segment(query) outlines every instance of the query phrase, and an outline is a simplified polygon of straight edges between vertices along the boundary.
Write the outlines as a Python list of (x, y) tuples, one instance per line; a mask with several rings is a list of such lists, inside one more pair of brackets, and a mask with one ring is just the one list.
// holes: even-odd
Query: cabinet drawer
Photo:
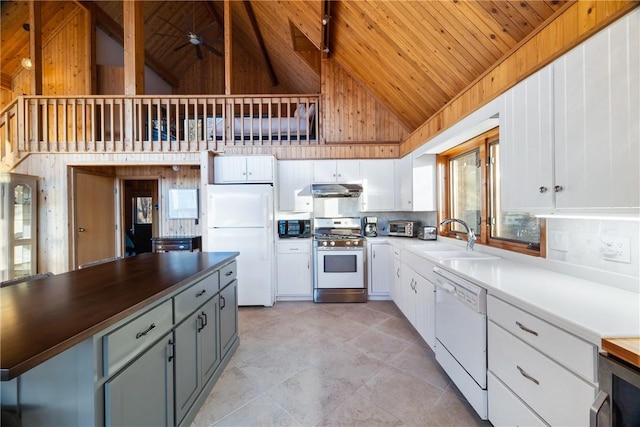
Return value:
[(526, 426), (548, 426), (516, 396), (498, 379), (490, 372), (488, 374), (488, 414), (489, 420), (495, 427)]
[(280, 242), (276, 244), (276, 252), (279, 254), (302, 253), (310, 253), (311, 249), (311, 242), (306, 241), (304, 242)]
[(169, 299), (160, 305), (141, 315), (112, 332), (103, 337), (104, 376), (111, 375), (123, 367), (126, 363), (152, 344), (172, 327), (172, 308), (171, 301)]
[(518, 308), (489, 295), (487, 301), (488, 317), (494, 322), (550, 357), (589, 381), (597, 382), (597, 347), (562, 330), (539, 318), (525, 312)]
[(584, 426), (589, 425), (589, 408), (595, 397), (597, 391), (594, 386), (586, 382), (491, 321), (488, 324), (488, 358), (489, 370), (499, 378), (521, 399), (546, 421), (549, 425), (568, 426)]
[(233, 261), (220, 269), (219, 289), (223, 288), (236, 279), (237, 275), (237, 262)]
[(173, 298), (175, 313), (175, 323), (177, 324), (187, 317), (195, 310), (218, 292), (219, 278), (219, 273), (217, 271), (212, 274), (204, 278)]
[(424, 258), (417, 255), (409, 251), (402, 251), (402, 261), (410, 267), (416, 272), (420, 275), (433, 283), (436, 281), (433, 272), (434, 264)]

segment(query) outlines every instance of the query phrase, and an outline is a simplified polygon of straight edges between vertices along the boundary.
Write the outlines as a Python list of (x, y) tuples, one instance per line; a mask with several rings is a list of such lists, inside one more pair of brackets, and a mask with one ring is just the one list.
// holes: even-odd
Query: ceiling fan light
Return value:
[(23, 59), (22, 57), (21, 63), (22, 67), (27, 70), (31, 70), (33, 66), (33, 64), (30, 58), (26, 57), (24, 57)]

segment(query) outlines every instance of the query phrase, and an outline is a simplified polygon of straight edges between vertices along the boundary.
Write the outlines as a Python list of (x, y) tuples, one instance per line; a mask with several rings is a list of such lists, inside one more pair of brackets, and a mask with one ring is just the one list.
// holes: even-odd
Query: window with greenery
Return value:
[[(526, 213), (518, 212), (502, 212), (500, 205), (500, 177), (499, 134), (498, 127), (491, 130), (445, 152), (438, 156), (438, 167), (440, 196), (439, 201), (439, 221), (448, 218), (455, 218), (463, 220), (472, 228), (477, 237), (477, 243), (540, 256), (540, 239), (543, 234), (544, 221)], [(442, 228), (442, 234), (466, 239), (466, 231), (463, 226), (457, 223), (452, 223)]]

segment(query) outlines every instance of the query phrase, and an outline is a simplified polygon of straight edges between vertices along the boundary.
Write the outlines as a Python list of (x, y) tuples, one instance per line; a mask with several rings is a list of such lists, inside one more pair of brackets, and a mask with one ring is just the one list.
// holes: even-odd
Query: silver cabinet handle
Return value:
[(229, 271), (224, 275), (228, 277), (229, 276), (233, 274), (233, 271)]
[(540, 193), (544, 193), (549, 189), (546, 187), (542, 186), (540, 188), (539, 186), (539, 191)]
[(400, 270), (398, 267), (396, 274), (399, 279), (400, 276)]
[(84, 232), (86, 231), (85, 228), (81, 227), (79, 227), (78, 230), (78, 232)]
[(598, 416), (605, 403), (608, 403), (610, 398), (608, 394), (603, 391), (599, 391), (598, 395), (597, 395), (595, 400), (590, 409), (590, 427), (598, 427)]
[(517, 368), (521, 374), (523, 376), (529, 380), (533, 382), (537, 385), (539, 385), (539, 381), (533, 377), (531, 376), (519, 366), (517, 366)]
[(538, 332), (535, 331), (525, 326), (521, 323), (519, 321), (515, 321), (516, 325), (522, 330), (531, 334), (535, 336), (538, 336)]
[(136, 340), (145, 336), (150, 332), (156, 327), (155, 323), (152, 323), (146, 330), (139, 332), (136, 335)]
[(205, 294), (206, 293), (206, 289), (202, 289), (202, 290), (196, 293), (195, 296), (196, 298), (201, 296)]
[(562, 191), (563, 189), (563, 187), (559, 185), (556, 185), (554, 188), (554, 189), (556, 193)]

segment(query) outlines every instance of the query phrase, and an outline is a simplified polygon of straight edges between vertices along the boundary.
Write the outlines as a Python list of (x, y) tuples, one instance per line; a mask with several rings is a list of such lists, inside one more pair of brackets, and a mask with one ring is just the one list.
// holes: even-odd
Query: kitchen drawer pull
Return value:
[(202, 289), (202, 290), (196, 293), (195, 296), (196, 298), (201, 296), (205, 294), (206, 293), (206, 289)]
[(156, 327), (155, 323), (152, 323), (146, 330), (139, 332), (136, 335), (136, 339), (138, 339), (145, 336), (150, 332)]
[(233, 274), (233, 271), (228, 271), (225, 275), (225, 276), (229, 276)]
[(221, 307), (220, 308), (221, 310), (225, 308), (226, 304), (226, 300), (225, 299), (221, 294), (220, 297), (222, 301)]
[(519, 366), (517, 366), (517, 368), (521, 374), (523, 376), (529, 380), (533, 382), (537, 385), (539, 385), (539, 381), (533, 377), (531, 376)]
[(202, 311), (201, 314), (203, 317), (203, 324), (202, 326), (203, 328), (207, 326), (208, 324), (208, 318), (206, 312)]
[(535, 336), (538, 336), (538, 332), (535, 331), (525, 326), (521, 323), (519, 321), (515, 321), (516, 325), (522, 330), (531, 334)]
[(168, 357), (167, 361), (170, 362), (174, 359), (174, 345), (173, 340), (169, 340), (167, 349)]

